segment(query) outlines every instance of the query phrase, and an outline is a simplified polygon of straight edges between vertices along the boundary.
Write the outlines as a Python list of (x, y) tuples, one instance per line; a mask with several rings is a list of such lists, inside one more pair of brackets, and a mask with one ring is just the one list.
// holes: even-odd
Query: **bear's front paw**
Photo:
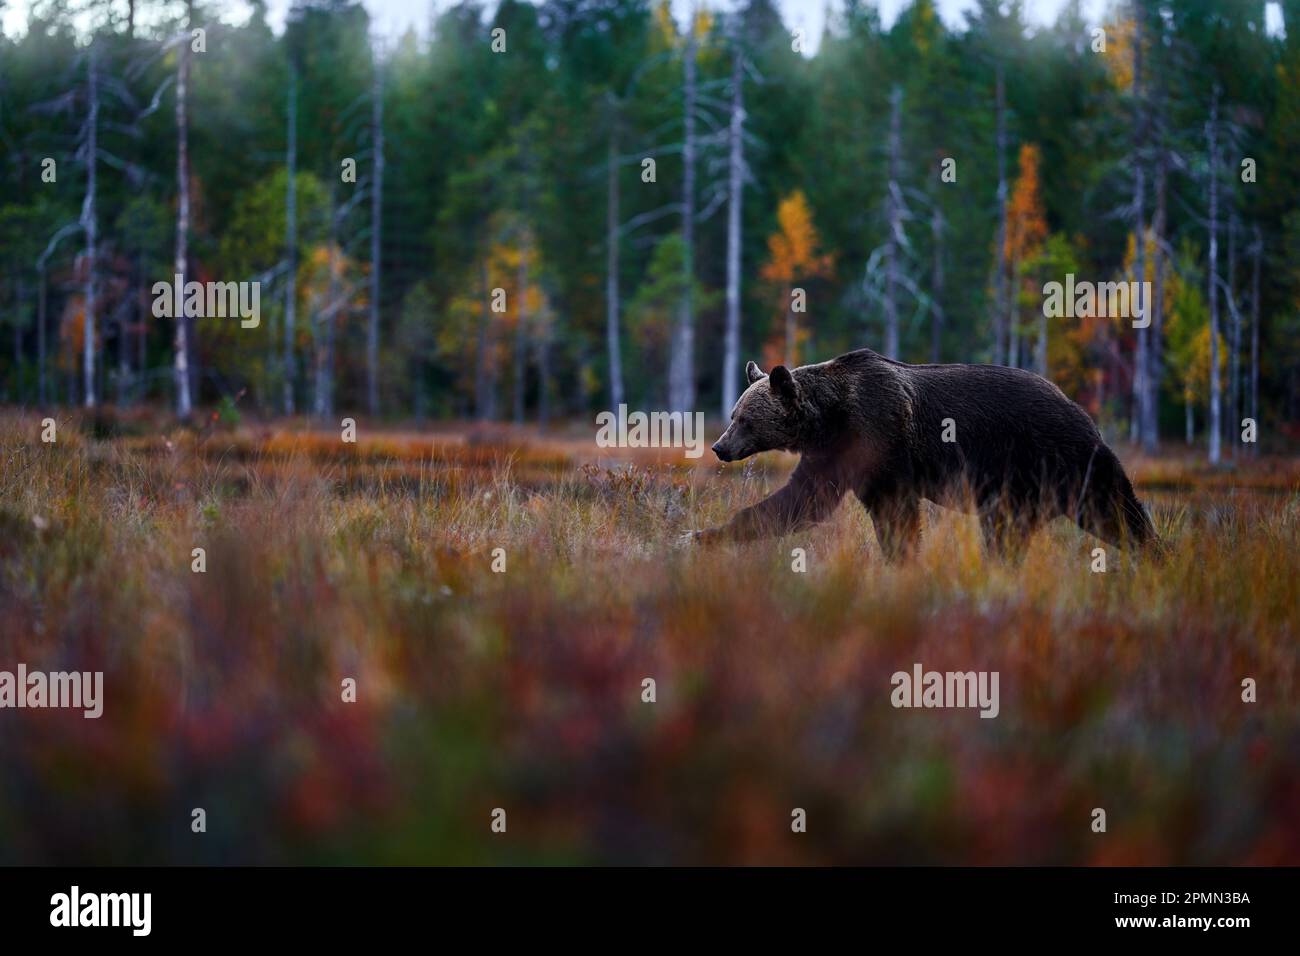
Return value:
[(686, 547), (716, 543), (720, 538), (720, 532), (716, 529), (703, 529), (699, 530), (689, 530), (682, 533), (678, 539), (679, 546)]

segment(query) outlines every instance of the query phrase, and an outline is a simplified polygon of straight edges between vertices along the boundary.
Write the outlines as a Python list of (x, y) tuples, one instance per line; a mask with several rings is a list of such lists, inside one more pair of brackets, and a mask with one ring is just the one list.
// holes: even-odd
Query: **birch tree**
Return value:
[(1006, 155), (1007, 141), (1004, 67), (1000, 58), (996, 64), (995, 87), (995, 146), (997, 154), (997, 202), (998, 220), (996, 242), (995, 314), (994, 343), (994, 364), (1005, 364), (1007, 356), (1007, 328), (1008, 310), (1006, 249), (1008, 188), (1006, 174)]
[(528, 238), (522, 229), (518, 239), (518, 256), (515, 295), (515, 305), (516, 321), (514, 347), (513, 418), (516, 425), (523, 424), (525, 415), (526, 358), (527, 351), (529, 317), (528, 310)]
[[(190, 70), (190, 44), (184, 41), (179, 44), (176, 87), (177, 165), (178, 194), (174, 270), (174, 279), (183, 288), (188, 269), (188, 240), (190, 228), (190, 168), (188, 146), (188, 90)], [(188, 417), (192, 412), (187, 321), (183, 309), (175, 318), (173, 361), (176, 413), (183, 418)], [(193, 16), (193, 5), (191, 0), (186, 5), (185, 33), (189, 30)]]
[[(1143, 79), (1144, 14), (1140, 0), (1134, 0), (1133, 80), (1132, 91), (1134, 106), (1134, 136), (1132, 157), (1133, 173), (1133, 208), (1135, 224), (1134, 269), (1136, 294), (1140, 303), (1146, 276), (1145, 265), (1146, 235), (1145, 204), (1145, 152), (1146, 116)], [(1141, 439), (1145, 446), (1150, 440), (1145, 430), (1152, 417), (1147, 408), (1147, 403), (1152, 400), (1152, 393), (1147, 384), (1149, 373), (1149, 311), (1151, 304), (1148, 300), (1145, 313), (1134, 304), (1133, 313), (1145, 315), (1144, 326), (1137, 329), (1137, 341), (1132, 386), (1133, 390), (1132, 439)]]
[(746, 174), (744, 155), (744, 65), (739, 28), (733, 34), (730, 119), (728, 129), (728, 205), (726, 267), (726, 311), (722, 373), (721, 418), (726, 421), (738, 397), (737, 386), (740, 374), (741, 268), (741, 240), (743, 191)]
[(1218, 119), (1220, 88), (1216, 82), (1213, 88), (1210, 113), (1205, 129), (1207, 145), (1208, 171), (1208, 264), (1207, 291), (1210, 315), (1209, 348), (1210, 352), (1209, 373), (1209, 441), (1208, 456), (1211, 464), (1218, 464), (1221, 459), (1222, 420), (1221, 411), (1221, 392), (1219, 362), (1219, 302), (1217, 261), (1218, 251), (1218, 174), (1219, 170)]
[(902, 202), (900, 176), (901, 152), (901, 114), (903, 93), (901, 86), (895, 86), (890, 95), (890, 113), (888, 139), (888, 177), (886, 193), (886, 238), (884, 246), (884, 320), (885, 324), (884, 353), (887, 358), (898, 360), (899, 356), (899, 323), (897, 303), (899, 244), (902, 234)]
[[(1251, 329), (1249, 387), (1249, 402), (1250, 416), (1258, 429), (1259, 347), (1260, 294), (1260, 270), (1263, 251), (1263, 237), (1257, 222), (1252, 228), (1253, 240), (1250, 252), (1252, 260)], [(1251, 447), (1252, 456), (1258, 455), (1258, 442)]]
[(697, 8), (692, 5), (686, 32), (683, 60), (684, 133), (682, 149), (683, 165), (681, 211), (681, 231), (683, 243), (683, 283), (679, 318), (673, 337), (669, 368), (669, 405), (671, 410), (688, 411), (695, 405), (694, 350), (695, 321), (693, 295), (694, 291), (694, 262), (696, 143), (697, 54), (696, 31)]
[(95, 387), (95, 355), (96, 261), (98, 226), (96, 202), (96, 173), (98, 157), (98, 134), (100, 103), (98, 49), (96, 43), (92, 38), (88, 55), (87, 112), (85, 141), (86, 187), (81, 216), (81, 226), (85, 236), (85, 265), (83, 327), (83, 405), (92, 410), (96, 406)]
[(285, 415), (293, 415), (295, 411), (295, 388), (296, 368), (295, 353), (298, 253), (297, 222), (297, 110), (298, 69), (295, 62), (290, 63), (288, 89), (286, 165), (287, 171), (285, 233), (286, 283), (283, 337), (282, 370), (283, 381), (282, 410)]
[(375, 57), (372, 115), (373, 170), (371, 187), (371, 253), (369, 317), (367, 331), (367, 409), (372, 417), (377, 415), (379, 410), (378, 382), (380, 305), (382, 290), (382, 218), (384, 155), (383, 101), (384, 93), (383, 70), (379, 50), (376, 48)]
[(621, 117), (621, 105), (612, 92), (607, 92), (608, 124), (607, 158), (606, 253), (606, 343), (608, 358), (611, 409), (617, 409), (624, 401), (624, 387), (621, 357), (620, 326), (620, 290), (619, 275), (620, 261), (619, 220), (620, 216), (619, 149), (619, 137)]
[[(943, 254), (944, 221), (941, 208), (936, 194), (931, 210), (931, 225), (932, 253), (930, 295), (931, 323), (931, 363), (941, 363), (944, 320), (942, 298), (944, 281)], [(1044, 317), (1041, 335), (1045, 344), (1046, 329)]]
[(1240, 361), (1242, 326), (1241, 318), (1235, 298), (1237, 267), (1237, 243), (1238, 221), (1235, 209), (1230, 209), (1227, 229), (1228, 257), (1226, 284), (1226, 297), (1231, 304), (1229, 311), (1228, 358), (1228, 430), (1229, 444), (1235, 455), (1240, 439)]

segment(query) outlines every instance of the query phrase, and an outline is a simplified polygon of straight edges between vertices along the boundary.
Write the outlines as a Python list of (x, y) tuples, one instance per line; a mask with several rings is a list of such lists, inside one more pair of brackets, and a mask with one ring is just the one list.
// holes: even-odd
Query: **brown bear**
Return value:
[(924, 498), (944, 506), (978, 513), (989, 551), (1014, 560), (1035, 528), (1056, 516), (1067, 515), (1087, 531), (1112, 544), (1157, 544), (1156, 532), (1121, 465), (1086, 412), (1046, 379), (1025, 370), (999, 366), (957, 364), (908, 365), (863, 348), (823, 363), (790, 369), (778, 365), (767, 376), (751, 361), (745, 369), (749, 385), (732, 412), (730, 423), (712, 449), (726, 463), (777, 448), (802, 455), (786, 486), (718, 528), (689, 533), (702, 542), (743, 541), (797, 530), (829, 517), (846, 493), (853, 492), (871, 515), (882, 550), (891, 561), (907, 556), (919, 538), (919, 502)]

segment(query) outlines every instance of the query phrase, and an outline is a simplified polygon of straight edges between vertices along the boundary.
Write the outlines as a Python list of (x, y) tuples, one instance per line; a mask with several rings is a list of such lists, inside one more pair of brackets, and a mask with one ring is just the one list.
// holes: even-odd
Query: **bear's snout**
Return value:
[(712, 450), (716, 456), (720, 461), (727, 462), (731, 461), (732, 457), (727, 451), (720, 441), (712, 445)]

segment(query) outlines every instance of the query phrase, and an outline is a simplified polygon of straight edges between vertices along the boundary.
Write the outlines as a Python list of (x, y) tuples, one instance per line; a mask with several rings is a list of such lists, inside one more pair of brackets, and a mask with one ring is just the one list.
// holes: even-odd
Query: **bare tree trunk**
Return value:
[(684, 59), (684, 122), (682, 212), (683, 260), (683, 286), (679, 320), (673, 339), (669, 371), (669, 405), (674, 410), (689, 411), (695, 402), (695, 388), (693, 364), (694, 352), (694, 205), (696, 152), (695, 121), (697, 86), (695, 20), (695, 7), (692, 6), (687, 26)]
[(313, 317), (312, 326), (315, 331), (314, 413), (320, 419), (332, 418), (333, 410), (332, 391), (334, 318), (339, 296), (337, 259), (338, 239), (338, 214), (334, 190), (331, 188), (329, 245), (327, 260), (328, 279), (326, 299), (323, 308)]
[(125, 404), (130, 395), (130, 353), (129, 330), (129, 314), (132, 304), (128, 300), (122, 302), (117, 309), (117, 328), (118, 332), (117, 351), (118, 364), (115, 391), (115, 400), (119, 406)]
[(743, 89), (743, 58), (738, 30), (733, 38), (732, 99), (729, 132), (727, 251), (726, 276), (726, 311), (722, 376), (721, 418), (727, 420), (738, 397), (737, 385), (740, 372), (740, 331), (741, 237), (744, 176), (743, 133), (745, 117)]
[(381, 285), (383, 173), (384, 173), (383, 70), (378, 51), (376, 52), (373, 100), (373, 129), (374, 167), (372, 189), (372, 208), (370, 297), (369, 320), (367, 331), (367, 406), (369, 415), (377, 417), (379, 409), (378, 380), (378, 355)]
[[(22, 322), (15, 320), (14, 328), (15, 396), (20, 403), (24, 401), (23, 377), (21, 373), (24, 359), (23, 334)], [(20, 316), (25, 303), (25, 284), (21, 275), (16, 280), (15, 298), (17, 315)]]
[[(137, 357), (137, 373), (135, 399), (136, 403), (143, 403), (147, 396), (147, 373), (146, 375), (148, 326), (150, 311), (147, 307), (142, 287), (136, 299), (137, 319), (137, 333), (136, 337)], [(143, 263), (143, 251), (138, 252), (137, 270), (143, 281), (144, 268)]]
[(86, 236), (86, 270), (84, 286), (83, 345), (83, 401), (86, 408), (95, 408), (95, 341), (97, 222), (96, 195), (97, 140), (99, 105), (98, 67), (97, 44), (92, 40), (89, 52), (87, 142), (86, 152), (87, 170), (87, 184), (81, 217)]
[(1007, 364), (1012, 367), (1021, 367), (1020, 354), (1019, 305), (1019, 262), (1016, 256), (1012, 254), (1007, 264), (1008, 268), (1007, 285), (1008, 292), (1007, 299)]
[(944, 280), (943, 267), (943, 219), (936, 195), (932, 209), (931, 221), (932, 243), (931, 303), (931, 363), (937, 363), (941, 361), (944, 316), (942, 306), (942, 300)]
[(1209, 122), (1207, 126), (1207, 147), (1209, 163), (1209, 223), (1208, 288), (1210, 312), (1210, 367), (1209, 424), (1209, 462), (1217, 465), (1221, 459), (1221, 446), (1222, 426), (1219, 359), (1219, 325), (1217, 256), (1218, 230), (1218, 165), (1217, 119), (1220, 91), (1217, 83), (1214, 88)]
[(495, 408), (492, 372), (488, 367), (493, 358), (488, 354), (492, 346), (492, 337), (490, 333), (492, 318), (490, 307), (490, 284), (486, 254), (480, 264), (480, 274), (482, 297), (481, 321), (478, 332), (475, 377), (475, 406), (476, 418), (480, 421), (487, 421), (495, 417)]
[(295, 353), (298, 249), (297, 236), (297, 206), (296, 183), (297, 161), (297, 88), (298, 80), (296, 64), (291, 64), (288, 97), (287, 137), (286, 238), (286, 291), (282, 364), (283, 385), (282, 406), (285, 415), (293, 415), (295, 411), (295, 390), (296, 368)]
[(1235, 457), (1240, 439), (1240, 386), (1241, 316), (1236, 304), (1236, 291), (1237, 256), (1236, 235), (1239, 227), (1236, 212), (1233, 208), (1229, 213), (1228, 236), (1228, 262), (1227, 293), (1230, 301), (1229, 358), (1228, 366), (1229, 388), (1228, 442)]
[(785, 294), (786, 307), (785, 314), (785, 361), (792, 365), (797, 364), (797, 319), (791, 303), (792, 290), (788, 285)]
[(521, 236), (520, 241), (516, 288), (516, 322), (514, 352), (513, 417), (515, 424), (523, 424), (525, 415), (526, 353), (528, 340), (527, 327), (528, 323), (527, 298), (528, 267), (527, 262), (527, 239)]
[(890, 93), (890, 121), (888, 137), (888, 177), (886, 203), (886, 227), (888, 232), (884, 249), (885, 269), (884, 309), (885, 329), (884, 353), (887, 358), (898, 360), (899, 355), (899, 323), (896, 298), (898, 277), (898, 237), (902, 228), (901, 190), (900, 177), (902, 88), (896, 85)]
[(1164, 376), (1164, 281), (1167, 214), (1168, 152), (1166, 148), (1166, 72), (1160, 52), (1163, 48), (1163, 21), (1158, 21), (1153, 48), (1156, 52), (1144, 71), (1149, 85), (1154, 82), (1155, 96), (1147, 115), (1146, 140), (1155, 139), (1155, 183), (1156, 205), (1153, 226), (1154, 243), (1153, 294), (1149, 307), (1152, 318), (1148, 343), (1145, 410), (1147, 417), (1144, 426), (1144, 448), (1150, 452), (1158, 451), (1160, 438), (1159, 430), (1160, 387)]
[(37, 336), (38, 358), (38, 404), (43, 409), (47, 404), (47, 364), (46, 360), (47, 348), (47, 280), (45, 268), (43, 264), (38, 269), (39, 280), (38, 301)]
[(620, 251), (619, 228), (620, 203), (618, 158), (619, 106), (611, 93), (609, 98), (611, 115), (607, 152), (607, 218), (606, 331), (609, 367), (611, 409), (616, 410), (624, 401), (624, 387), (621, 358), (620, 327), (620, 298), (619, 267)]
[[(176, 93), (178, 203), (174, 268), (174, 281), (181, 283), (180, 297), (183, 302), (188, 253), (188, 235), (190, 227), (190, 173), (188, 147), (188, 124), (187, 103), (190, 62), (190, 44), (187, 37), (178, 47), (178, 67)], [(187, 321), (183, 310), (173, 318), (175, 323), (173, 364), (177, 415), (185, 419), (192, 412)], [(186, 32), (192, 20), (192, 5), (187, 6)]]
[[(1133, 91), (1135, 99), (1135, 121), (1133, 155), (1134, 175), (1135, 240), (1134, 266), (1138, 302), (1141, 302), (1145, 279), (1146, 224), (1145, 215), (1145, 110), (1143, 80), (1143, 25), (1144, 13), (1139, 2), (1134, 2), (1135, 37), (1133, 47)], [(1150, 417), (1146, 405), (1150, 395), (1147, 383), (1149, 372), (1149, 325), (1138, 329), (1133, 380), (1134, 438), (1140, 440), (1145, 448), (1152, 448), (1152, 443), (1145, 427)], [(1143, 321), (1149, 324), (1151, 303), (1147, 302)]]
[(1163, 378), (1164, 292), (1167, 176), (1167, 157), (1162, 143), (1157, 155), (1156, 166), (1156, 207), (1153, 230), (1155, 241), (1153, 290), (1152, 301), (1149, 305), (1152, 316), (1152, 334), (1149, 342), (1146, 411), (1148, 416), (1145, 428), (1144, 445), (1147, 451), (1155, 452), (1159, 445), (1159, 408), (1160, 384)]
[(1004, 69), (1000, 59), (996, 66), (995, 91), (997, 165), (998, 183), (997, 187), (998, 225), (996, 243), (996, 267), (994, 349), (994, 364), (1005, 364), (1007, 351), (1006, 324), (1007, 309), (1006, 270), (1007, 206), (1008, 190), (1006, 176), (1006, 139)]
[[(1251, 349), (1249, 390), (1250, 394), (1250, 416), (1258, 432), (1259, 334), (1260, 292), (1260, 269), (1263, 245), (1260, 227), (1255, 223), (1253, 230), (1252, 261)], [(1258, 434), (1257, 441), (1251, 448), (1252, 458), (1258, 455)]]
[(537, 414), (539, 427), (545, 428), (549, 424), (550, 412), (550, 395), (552, 390), (550, 356), (551, 348), (551, 327), (549, 319), (550, 309), (544, 304), (542, 311), (535, 322), (536, 328), (535, 342), (538, 373), (538, 397)]

